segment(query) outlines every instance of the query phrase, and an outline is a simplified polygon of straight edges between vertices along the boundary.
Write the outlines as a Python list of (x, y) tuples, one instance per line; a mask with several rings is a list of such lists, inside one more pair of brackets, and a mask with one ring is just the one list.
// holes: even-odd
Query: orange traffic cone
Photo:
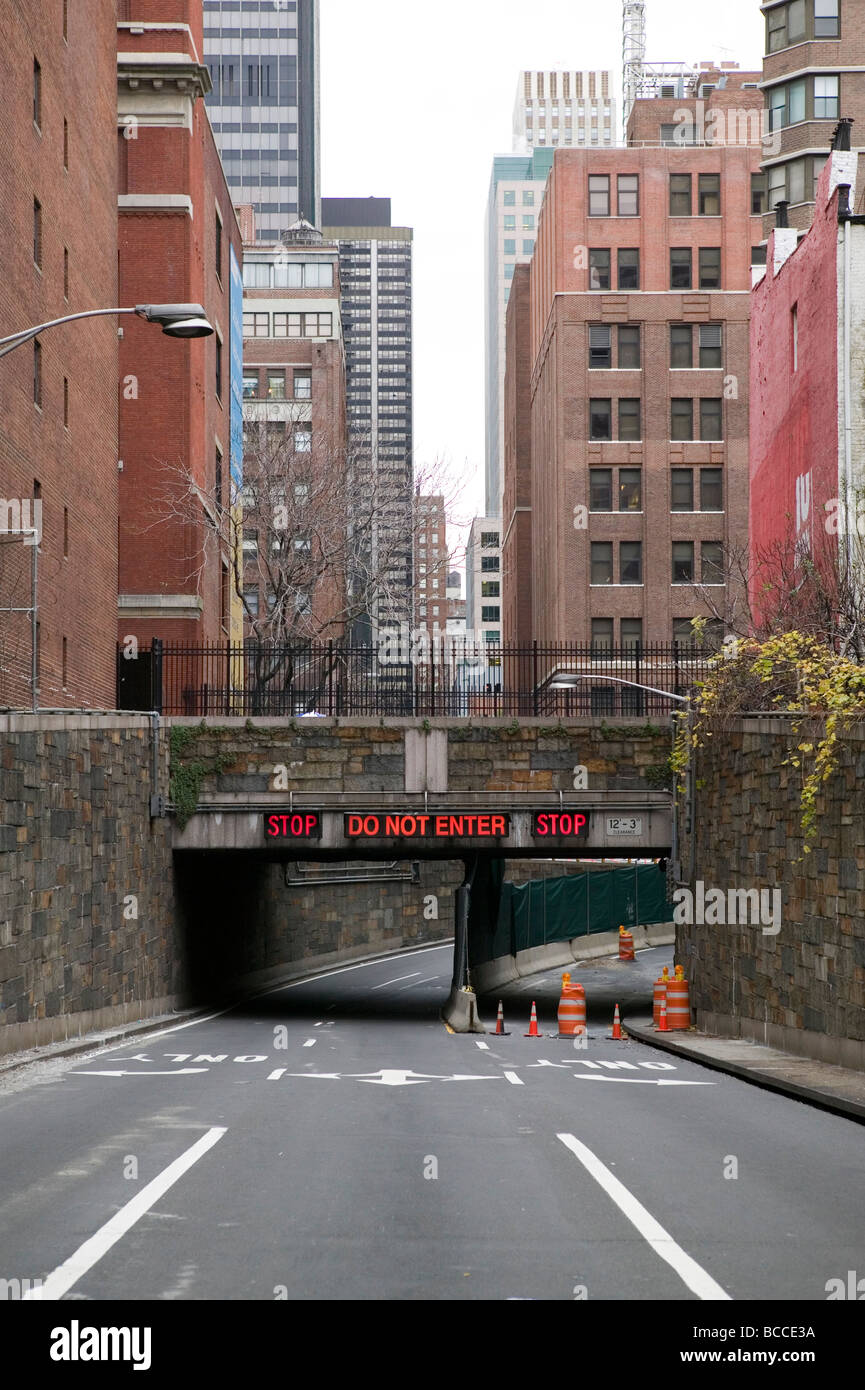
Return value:
[(669, 1031), (667, 1019), (667, 1012), (666, 999), (660, 1003), (660, 1020), (658, 1026), (658, 1031)]
[(531, 1008), (530, 1028), (528, 1033), (523, 1036), (534, 1038), (541, 1038), (543, 1034), (539, 1031), (537, 1015), (536, 1004), (533, 1000)]
[(507, 1036), (510, 1034), (504, 1029), (503, 1006), (502, 1001), (499, 1001), (498, 1007), (497, 1022), (495, 1032), (495, 1036)]
[(608, 1035), (608, 1040), (624, 1040), (624, 1036), (621, 1025), (619, 1005), (617, 1003), (615, 1010), (612, 1035)]

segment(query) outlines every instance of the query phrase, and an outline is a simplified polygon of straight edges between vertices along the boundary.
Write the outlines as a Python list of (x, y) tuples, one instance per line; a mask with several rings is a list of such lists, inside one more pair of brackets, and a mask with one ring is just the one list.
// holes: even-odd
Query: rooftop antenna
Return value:
[(624, 128), (626, 139), (628, 121), (641, 86), (646, 55), (646, 6), (643, 0), (623, 0), (623, 93), (624, 97), (623, 110)]

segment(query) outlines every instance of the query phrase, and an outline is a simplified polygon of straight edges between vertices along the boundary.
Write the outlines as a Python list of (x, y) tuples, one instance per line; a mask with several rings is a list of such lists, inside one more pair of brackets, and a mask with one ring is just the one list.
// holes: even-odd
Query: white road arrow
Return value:
[(293, 1079), (325, 1079), (329, 1080), (348, 1079), (355, 1079), (364, 1084), (371, 1084), (394, 1087), (417, 1085), (438, 1080), (445, 1081), (479, 1081), (502, 1080), (497, 1076), (459, 1075), (446, 1076), (426, 1074), (417, 1074), (410, 1070), (383, 1069), (378, 1072), (369, 1074), (324, 1074), (308, 1072), (301, 1074), (288, 1074)]
[(621, 1084), (642, 1084), (658, 1086), (711, 1086), (718, 1083), (665, 1079), (636, 1078), (584, 1073), (576, 1073), (573, 1079), (583, 1079), (592, 1081), (611, 1082)]
[(118, 1070), (80, 1071), (72, 1073), (77, 1075), (107, 1077), (144, 1076), (148, 1077), (181, 1076), (206, 1073), (210, 1068), (185, 1068), (178, 1070), (159, 1072), (151, 1072)]

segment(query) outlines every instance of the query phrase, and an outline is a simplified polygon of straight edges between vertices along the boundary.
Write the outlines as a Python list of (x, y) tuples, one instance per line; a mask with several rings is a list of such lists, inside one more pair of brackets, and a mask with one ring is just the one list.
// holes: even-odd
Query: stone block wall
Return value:
[[(0, 722), (0, 1053), (163, 1012), (173, 1007), (184, 987), (174, 901), (170, 821), (150, 819), (152, 729), (148, 717), (79, 714), (63, 716), (8, 714)], [(160, 775), (164, 791), (167, 781), (167, 745), (160, 749)]]
[[(680, 925), (677, 930), (677, 959), (686, 967), (698, 1026), (715, 1033), (746, 1037), (844, 1065), (865, 1066), (865, 725), (850, 733), (839, 771), (825, 787), (819, 806), (819, 834), (812, 853), (803, 856), (800, 801), (802, 771), (782, 765), (799, 743), (786, 719), (752, 718), (719, 733), (697, 755), (695, 877), (708, 888), (781, 892), (780, 932), (766, 935), (762, 925)], [(688, 876), (691, 845), (686, 837), (682, 844), (683, 876)]]

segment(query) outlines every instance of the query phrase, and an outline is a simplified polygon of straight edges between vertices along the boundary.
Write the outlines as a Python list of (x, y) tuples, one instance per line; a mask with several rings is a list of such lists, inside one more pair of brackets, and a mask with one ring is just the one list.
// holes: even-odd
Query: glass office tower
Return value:
[(319, 0), (204, 0), (204, 52), (213, 85), (206, 104), (235, 204), (252, 204), (255, 208), (257, 240), (271, 243), (301, 215), (318, 227), (320, 220), (319, 127)]

